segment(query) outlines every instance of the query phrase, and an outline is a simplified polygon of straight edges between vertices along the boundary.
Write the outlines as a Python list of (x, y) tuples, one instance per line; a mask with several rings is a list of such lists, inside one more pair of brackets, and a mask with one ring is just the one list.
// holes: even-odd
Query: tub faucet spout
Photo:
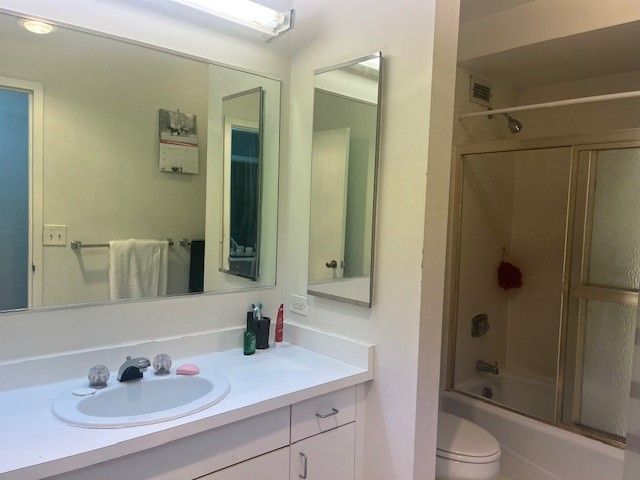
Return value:
[(481, 372), (485, 372), (490, 373), (494, 375), (499, 375), (499, 371), (497, 362), (494, 362), (494, 364), (491, 364), (482, 360), (478, 360), (475, 367), (476, 371)]

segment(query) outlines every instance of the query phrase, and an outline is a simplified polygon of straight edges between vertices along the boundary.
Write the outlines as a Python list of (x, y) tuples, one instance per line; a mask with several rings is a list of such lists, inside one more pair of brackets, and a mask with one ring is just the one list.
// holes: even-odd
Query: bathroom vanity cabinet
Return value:
[[(156, 342), (137, 346), (136, 354), (148, 357), (159, 350), (188, 349), (193, 355), (180, 358), (179, 362), (199, 365), (202, 371), (221, 372), (231, 385), (228, 395), (218, 403), (189, 415), (161, 422), (122, 428), (78, 428), (57, 418), (52, 409), (56, 400), (84, 384), (85, 380), (76, 376), (77, 365), (124, 357), (132, 347), (69, 354), (53, 360), (54, 367), (47, 363), (47, 382), (41, 382), (36, 373), (44, 371), (44, 362), (39, 361), (0, 366), (0, 376), (17, 380), (8, 389), (0, 392), (0, 409), (16, 413), (3, 417), (5, 430), (12, 432), (11, 436), (0, 436), (0, 480), (171, 480), (218, 479), (227, 480), (257, 478), (268, 480), (304, 477), (306, 463), (307, 479), (355, 480), (360, 474), (358, 455), (366, 397), (365, 383), (373, 380), (373, 346), (289, 324), (287, 331), (289, 338), (303, 345), (289, 343), (245, 357), (240, 348), (223, 348), (238, 342), (244, 328), (214, 332), (190, 339), (187, 346), (184, 339), (169, 340), (160, 345)], [(221, 345), (220, 351), (197, 354), (197, 348), (208, 348), (213, 344)], [(27, 379), (32, 382), (27, 389), (16, 379)]]
[(327, 432), (319, 434), (284, 448), (241, 463), (203, 477), (202, 480), (246, 480), (250, 478), (259, 478), (263, 480), (296, 480), (300, 479), (315, 480), (354, 480), (355, 446), (355, 423), (351, 423)]
[(355, 480), (356, 413), (357, 405), (356, 387), (354, 386), (310, 399), (282, 408), (150, 449), (65, 474), (49, 478), (53, 480), (95, 480), (109, 478), (144, 480), (246, 480), (250, 478), (265, 480), (327, 480)]

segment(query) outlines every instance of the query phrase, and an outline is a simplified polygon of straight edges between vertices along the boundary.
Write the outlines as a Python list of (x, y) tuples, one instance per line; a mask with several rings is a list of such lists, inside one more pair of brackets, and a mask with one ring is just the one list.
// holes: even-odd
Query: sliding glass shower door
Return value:
[(450, 312), (451, 332), (448, 387), (529, 416), (621, 447), (626, 440), (640, 278), (640, 142), (619, 143), (492, 151), (463, 155), (456, 173), (455, 216), (452, 233), (452, 274)]
[(564, 421), (591, 429), (615, 440), (623, 441), (626, 435), (628, 398), (631, 378), (640, 274), (640, 148), (633, 146), (625, 148), (584, 147), (579, 150), (578, 178), (574, 232), (574, 251), (571, 279), (571, 304), (568, 322), (567, 349), (567, 362), (563, 416)]

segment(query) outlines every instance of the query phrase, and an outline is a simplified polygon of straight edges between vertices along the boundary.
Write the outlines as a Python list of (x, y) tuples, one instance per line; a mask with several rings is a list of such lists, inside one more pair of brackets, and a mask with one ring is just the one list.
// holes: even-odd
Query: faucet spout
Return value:
[(475, 367), (476, 371), (490, 373), (494, 375), (499, 375), (499, 371), (497, 361), (492, 364), (489, 363), (482, 360), (478, 360)]
[(143, 377), (143, 373), (151, 364), (150, 360), (144, 357), (132, 358), (128, 356), (125, 362), (121, 366), (118, 372), (117, 379), (118, 381), (123, 382), (141, 378)]

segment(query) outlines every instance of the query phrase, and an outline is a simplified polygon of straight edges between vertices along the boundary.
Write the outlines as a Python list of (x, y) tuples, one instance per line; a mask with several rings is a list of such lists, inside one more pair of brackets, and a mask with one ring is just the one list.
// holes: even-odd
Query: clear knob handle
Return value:
[(90, 369), (87, 375), (89, 381), (90, 387), (98, 389), (103, 388), (107, 386), (107, 382), (110, 376), (110, 373), (108, 369), (105, 365), (96, 365)]
[(154, 373), (157, 375), (164, 375), (170, 373), (172, 362), (171, 357), (167, 354), (159, 354), (154, 357), (153, 362)]

